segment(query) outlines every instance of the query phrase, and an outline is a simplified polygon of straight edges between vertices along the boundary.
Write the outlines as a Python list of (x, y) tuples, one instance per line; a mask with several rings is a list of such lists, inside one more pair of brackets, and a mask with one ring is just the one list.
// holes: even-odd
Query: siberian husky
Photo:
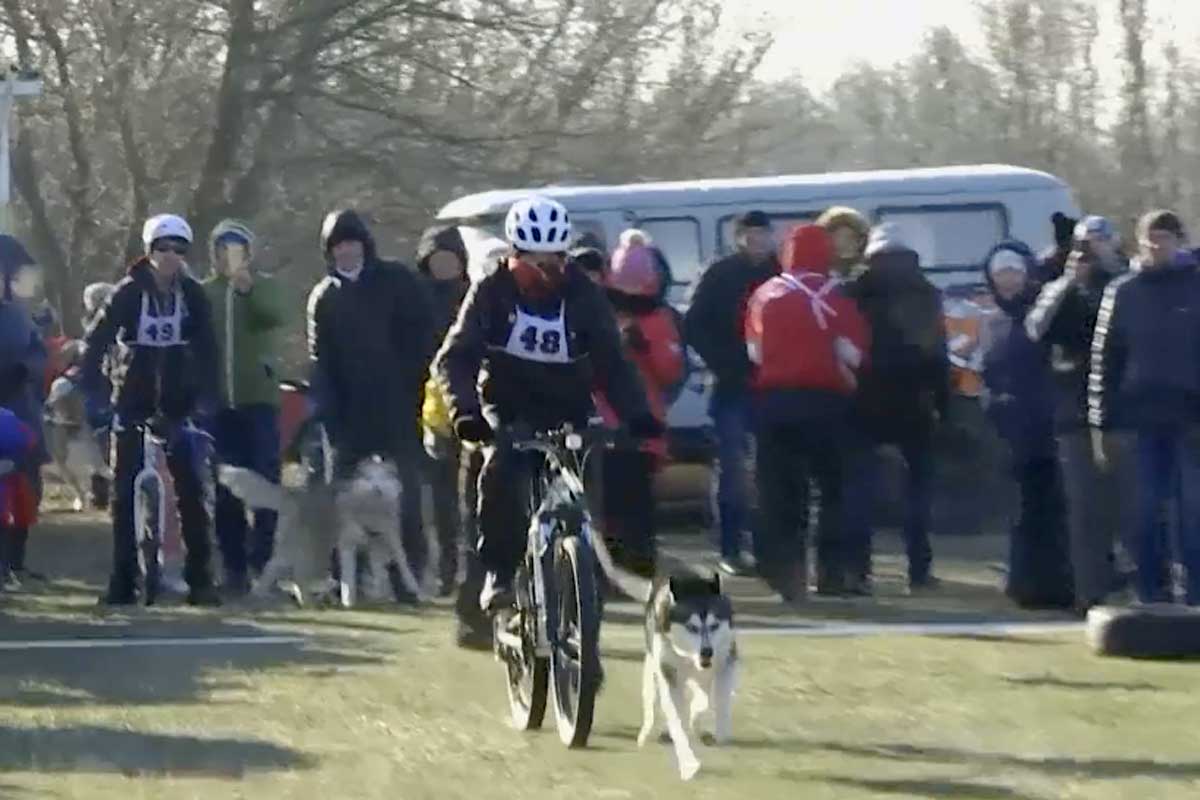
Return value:
[(92, 476), (98, 474), (111, 479), (112, 473), (105, 461), (94, 431), (88, 424), (81, 390), (68, 377), (59, 377), (53, 382), (43, 410), (44, 432), (47, 450), (60, 477), (74, 495), (72, 506), (76, 513), (84, 509)]
[(304, 586), (323, 580), (327, 588), (333, 588), (328, 576), (330, 553), (336, 550), (341, 578), (335, 587), (341, 607), (352, 608), (356, 601), (357, 553), (364, 549), (369, 556), (372, 585), (370, 595), (377, 599), (385, 596), (388, 583), (387, 563), (395, 562), (403, 585), (414, 596), (422, 600), (425, 595), (413, 573), (403, 547), (400, 530), (401, 485), (394, 465), (375, 456), (359, 463), (352, 477), (326, 485), (292, 488), (273, 484), (251, 470), (225, 465), (218, 468), (219, 481), (248, 506), (279, 511), (274, 553), (254, 587), (254, 595), (263, 596), (287, 575), (295, 584), (292, 594), (298, 604), (304, 605)]
[(654, 733), (656, 701), (661, 707), (669, 737), (673, 746), (681, 778), (688, 781), (696, 775), (701, 766), (694, 749), (695, 724), (700, 714), (711, 709), (715, 717), (714, 736), (701, 735), (706, 744), (726, 745), (732, 738), (732, 706), (738, 662), (732, 603), (723, 590), (719, 574), (710, 579), (691, 575), (678, 575), (649, 582), (615, 565), (600, 535), (593, 537), (597, 556), (605, 572), (623, 592), (645, 603), (645, 652), (642, 683), (643, 723), (637, 739), (640, 748)]

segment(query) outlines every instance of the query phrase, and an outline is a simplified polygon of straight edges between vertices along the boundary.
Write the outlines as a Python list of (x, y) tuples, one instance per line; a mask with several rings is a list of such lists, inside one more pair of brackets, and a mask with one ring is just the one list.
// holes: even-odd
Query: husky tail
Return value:
[(251, 508), (280, 511), (283, 501), (283, 490), (280, 486), (269, 481), (254, 471), (244, 468), (226, 465), (221, 465), (218, 469), (218, 480), (236, 497)]
[(642, 603), (648, 603), (654, 589), (652, 581), (637, 575), (617, 565), (613, 560), (601, 531), (594, 529), (591, 539), (592, 548), (605, 575), (625, 594)]

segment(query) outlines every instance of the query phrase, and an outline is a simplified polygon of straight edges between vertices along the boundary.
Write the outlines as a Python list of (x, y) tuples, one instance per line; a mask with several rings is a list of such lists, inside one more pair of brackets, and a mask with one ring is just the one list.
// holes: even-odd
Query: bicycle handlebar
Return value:
[(614, 429), (599, 425), (591, 425), (578, 430), (568, 424), (552, 430), (532, 431), (526, 426), (508, 426), (497, 432), (497, 442), (520, 452), (536, 452), (556, 456), (566, 452), (586, 454), (596, 447), (607, 449), (632, 444), (636, 442), (624, 429)]

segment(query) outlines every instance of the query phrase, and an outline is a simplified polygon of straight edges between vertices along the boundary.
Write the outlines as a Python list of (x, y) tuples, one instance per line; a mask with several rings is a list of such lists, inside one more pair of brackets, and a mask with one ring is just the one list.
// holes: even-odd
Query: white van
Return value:
[[(953, 167), (605, 186), (549, 186), (472, 194), (449, 203), (438, 214), (439, 224), (458, 223), (467, 237), (502, 236), (504, 216), (513, 201), (534, 191), (556, 199), (570, 210), (577, 233), (590, 232), (612, 249), (622, 231), (633, 226), (646, 230), (667, 256), (675, 279), (669, 299), (682, 310), (703, 267), (732, 250), (734, 219), (749, 209), (760, 209), (771, 217), (779, 235), (792, 226), (813, 219), (834, 204), (854, 207), (873, 221), (898, 223), (932, 280), (950, 296), (968, 294), (982, 283), (979, 265), (989, 249), (1003, 239), (1020, 239), (1038, 251), (1054, 244), (1050, 216), (1057, 211), (1077, 218), (1078, 210), (1069, 185), (1051, 174), (1013, 166), (982, 165)], [(707, 381), (698, 369), (670, 413), (673, 448), (678, 456), (703, 453), (707, 439)]]

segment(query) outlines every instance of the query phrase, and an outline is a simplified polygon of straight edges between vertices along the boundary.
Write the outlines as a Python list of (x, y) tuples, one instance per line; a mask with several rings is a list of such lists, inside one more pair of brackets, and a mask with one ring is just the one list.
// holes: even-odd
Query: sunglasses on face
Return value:
[(189, 246), (185, 243), (159, 242), (154, 245), (153, 252), (161, 253), (172, 252), (178, 255), (186, 255), (189, 250)]

